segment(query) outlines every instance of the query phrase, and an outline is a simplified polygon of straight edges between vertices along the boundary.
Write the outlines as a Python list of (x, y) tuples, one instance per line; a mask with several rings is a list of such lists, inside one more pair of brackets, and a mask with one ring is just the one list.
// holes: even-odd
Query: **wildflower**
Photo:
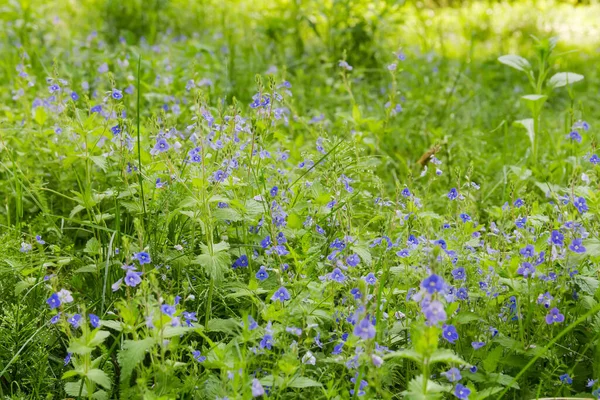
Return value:
[(74, 298), (73, 300), (72, 294), (69, 290), (63, 289), (61, 289), (57, 294), (59, 298), (62, 303), (68, 303), (73, 302)]
[(270, 195), (273, 197), (277, 196), (279, 190), (277, 186), (274, 186), (270, 191)]
[(232, 268), (235, 269), (236, 269), (239, 267), (248, 267), (249, 263), (247, 255), (243, 254), (232, 264)]
[(404, 258), (408, 257), (410, 255), (410, 251), (407, 249), (402, 249), (395, 254), (398, 256)]
[(514, 202), (514, 204), (513, 202), (514, 207), (519, 208), (523, 206), (524, 205), (524, 201), (520, 198), (517, 198)]
[(459, 280), (463, 280), (463, 282), (466, 278), (466, 272), (464, 268), (462, 267), (460, 267), (455, 269), (451, 272), (454, 279)]
[(75, 314), (70, 317), (67, 320), (75, 329), (79, 327), (80, 323), (82, 318), (80, 314)]
[(364, 279), (367, 284), (369, 285), (373, 285), (377, 282), (377, 278), (375, 277), (374, 273), (369, 273)]
[(118, 100), (122, 99), (123, 97), (122, 91), (121, 91), (117, 89), (113, 89), (111, 95), (113, 99)]
[(334, 348), (331, 354), (334, 355), (336, 355), (341, 354), (344, 344), (344, 342), (340, 342), (342, 343), (337, 344)]
[(528, 258), (536, 256), (535, 255), (535, 249), (533, 245), (529, 244), (524, 248), (523, 247), (520, 251), (520, 254), (524, 257)]
[(439, 300), (435, 300), (427, 303), (423, 306), (422, 310), (425, 317), (431, 325), (435, 325), (440, 322), (444, 322), (447, 318), (447, 316), (443, 305)]
[(79, 95), (74, 91), (72, 91), (70, 95), (70, 96), (73, 101), (77, 101), (79, 99)]
[(582, 142), (582, 137), (580, 133), (576, 130), (574, 130), (570, 132), (567, 137), (572, 140), (577, 142), (580, 143)]
[(456, 382), (461, 380), (462, 378), (459, 368), (453, 367), (447, 371), (442, 373), (448, 380), (450, 382)]
[(427, 278), (424, 279), (421, 284), (421, 288), (431, 294), (441, 291), (444, 287), (444, 283), (443, 278), (435, 274), (433, 274)]
[(262, 349), (266, 349), (270, 350), (272, 349), (273, 339), (272, 335), (268, 333), (264, 335), (259, 344), (259, 347)]
[(527, 262), (523, 262), (519, 268), (517, 269), (517, 273), (521, 275), (526, 278), (533, 275), (535, 272), (535, 268), (531, 263)]
[(61, 316), (61, 312), (59, 312), (59, 313), (51, 318), (50, 321), (51, 324), (56, 324), (59, 320)]
[(456, 200), (454, 199), (458, 198), (458, 192), (456, 188), (452, 188), (448, 194), (447, 193), (447, 197), (451, 200)]
[(375, 337), (376, 333), (375, 327), (374, 327), (369, 318), (365, 318), (355, 325), (354, 331), (354, 335), (358, 336), (364, 340), (367, 340)]
[(89, 314), (88, 316), (90, 320), (90, 324), (91, 324), (93, 328), (98, 328), (100, 325), (100, 320), (98, 316), (94, 314)]
[(362, 298), (362, 293), (361, 293), (359, 288), (354, 288), (350, 290), (350, 294), (352, 295), (355, 300), (358, 300)]
[(339, 268), (335, 268), (330, 275), (330, 279), (339, 283), (343, 283), (345, 279), (345, 276)]
[(461, 220), (465, 223), (470, 221), (472, 220), (470, 216), (469, 215), (465, 213), (461, 213), (460, 216)]
[(411, 196), (411, 193), (409, 189), (405, 187), (401, 192), (401, 194), (402, 196), (407, 198)]
[(550, 310), (549, 314), (547, 314), (545, 319), (547, 324), (550, 325), (554, 323), (563, 323), (565, 318), (563, 314), (561, 314), (559, 310), (555, 307)]
[(266, 270), (266, 268), (265, 266), (261, 266), (255, 276), (259, 281), (263, 281), (267, 279), (269, 276), (269, 275)]
[(599, 380), (595, 379), (596, 380), (592, 379), (588, 379), (586, 386), (587, 387), (593, 387), (596, 383)]
[(25, 253), (26, 253), (32, 250), (32, 245), (28, 243), (24, 242), (22, 242), (21, 245), (20, 252)]
[(273, 295), (271, 298), (272, 301), (279, 301), (283, 303), (284, 301), (292, 299), (288, 291), (285, 287), (280, 287)]
[(251, 315), (248, 315), (248, 320), (249, 324), (248, 329), (251, 331), (257, 328), (258, 328), (258, 324)]
[(213, 180), (217, 182), (224, 182), (228, 175), (227, 173), (221, 170), (217, 170), (213, 175)]
[(459, 383), (458, 383), (455, 388), (454, 395), (459, 399), (463, 400), (467, 400), (470, 394), (471, 394), (471, 390), (469, 389), (465, 386)]
[(550, 238), (552, 244), (562, 247), (564, 244), (564, 236), (561, 232), (557, 230), (553, 230)]
[(254, 378), (252, 381), (251, 392), (252, 390), (252, 396), (255, 397), (259, 397), (265, 395), (265, 391), (263, 387), (258, 379)]
[(36, 235), (35, 239), (38, 244), (43, 245), (47, 243), (42, 239), (43, 238), (39, 235)]
[(456, 329), (453, 325), (444, 325), (443, 327), (443, 331), (442, 335), (449, 343), (454, 344), (457, 339), (458, 341), (459, 337), (459, 336)]
[(479, 342), (475, 341), (471, 343), (473, 349), (477, 350), (484, 346), (485, 346), (485, 342)]
[(353, 69), (353, 67), (348, 64), (345, 60), (341, 60), (338, 65), (342, 68), (348, 71), (352, 71)]
[(161, 307), (161, 311), (162, 313), (171, 317), (173, 316), (176, 311), (176, 310), (175, 306), (172, 306), (168, 304), (163, 304)]
[(568, 375), (570, 374), (565, 373), (565, 374), (559, 376), (559, 379), (561, 383), (571, 385), (572, 383), (572, 378)]
[[(364, 380), (361, 380), (359, 384), (359, 389), (357, 395), (360, 396), (364, 396), (366, 393), (364, 389), (368, 386), (368, 382)], [(356, 384), (356, 382), (358, 374), (353, 378), (351, 378), (351, 382), (354, 384)], [(354, 395), (354, 389), (352, 389), (349, 391), (351, 395)]]
[(302, 363), (304, 364), (311, 365), (315, 365), (316, 363), (316, 359), (313, 354), (309, 351), (308, 350), (302, 358)]
[(195, 360), (198, 362), (202, 363), (202, 362), (206, 361), (206, 357), (202, 355), (200, 350), (195, 350), (191, 352), (194, 359)]
[(576, 238), (575, 240), (574, 238), (569, 248), (570, 250), (576, 253), (584, 253), (586, 252), (586, 248), (583, 246), (583, 242), (581, 238)]
[(600, 162), (600, 157), (598, 155), (594, 154), (590, 157), (589, 162), (595, 165), (599, 164)]
[(60, 306), (61, 302), (57, 293), (53, 293), (46, 301), (47, 303), (50, 307), (51, 310)]
[(166, 139), (164, 138), (159, 138), (156, 143), (153, 149), (152, 150), (152, 154), (155, 154), (159, 152), (164, 152), (168, 150), (169, 150), (170, 146)]
[(70, 363), (72, 355), (72, 354), (73, 353), (69, 352), (64, 359), (64, 366), (66, 366)]
[(588, 211), (590, 209), (589, 208), (586, 203), (586, 200), (582, 197), (578, 197), (574, 200), (573, 204), (581, 214), (582, 214)]
[(525, 227), (527, 221), (527, 217), (520, 217), (516, 219), (515, 223), (516, 227), (521, 229)]
[(138, 261), (140, 265), (142, 265), (147, 264), (151, 262), (151, 258), (149, 254), (150, 253), (144, 252), (137, 252), (139, 253), (135, 253), (132, 258)]
[(141, 282), (141, 278), (140, 277), (142, 274), (142, 272), (137, 272), (132, 270), (128, 270), (127, 272), (124, 280), (126, 285), (131, 287), (135, 287)]
[(346, 262), (349, 266), (353, 267), (357, 266), (360, 262), (361, 261), (359, 256), (356, 254), (352, 254), (346, 258)]

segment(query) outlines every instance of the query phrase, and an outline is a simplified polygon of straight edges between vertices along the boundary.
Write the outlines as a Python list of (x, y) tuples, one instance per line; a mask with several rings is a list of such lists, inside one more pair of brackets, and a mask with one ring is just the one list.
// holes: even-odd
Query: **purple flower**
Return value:
[(162, 313), (171, 317), (173, 317), (173, 316), (176, 311), (176, 307), (168, 304), (163, 304), (161, 307), (161, 311)]
[(80, 314), (75, 314), (70, 317), (67, 320), (75, 329), (79, 327), (80, 323), (82, 318)]
[(528, 245), (520, 250), (520, 254), (524, 257), (528, 258), (536, 256), (535, 255), (535, 249), (533, 245), (529, 244)]
[(98, 316), (94, 314), (89, 314), (88, 316), (90, 320), (90, 324), (91, 324), (93, 328), (98, 328), (100, 325), (100, 320)]
[(141, 282), (141, 278), (140, 277), (142, 274), (142, 272), (132, 271), (134, 270), (128, 270), (124, 279), (126, 285), (131, 287), (135, 287)]
[(586, 248), (583, 246), (583, 242), (581, 238), (576, 238), (575, 240), (574, 238), (570, 246), (569, 247), (570, 250), (576, 253), (584, 253), (586, 252)]
[(559, 310), (555, 307), (550, 310), (549, 314), (547, 314), (545, 319), (547, 324), (560, 323), (564, 322), (565, 318), (563, 314), (561, 314)]
[(455, 341), (459, 339), (459, 336), (456, 329), (453, 325), (444, 325), (443, 330), (442, 336), (450, 343), (454, 345)]
[(365, 318), (355, 325), (354, 331), (354, 335), (358, 336), (364, 340), (367, 340), (375, 337), (376, 333), (375, 327), (374, 327), (369, 318)]
[(521, 229), (525, 227), (527, 221), (527, 217), (520, 217), (516, 219), (515, 223), (516, 227)]
[(272, 349), (273, 339), (272, 335), (267, 333), (261, 340), (259, 344), (259, 347), (262, 349), (266, 349), (270, 350)]
[(520, 198), (517, 198), (514, 202), (514, 204), (513, 202), (514, 207), (519, 208), (523, 206), (524, 205), (524, 201)]
[(564, 244), (564, 236), (561, 232), (557, 230), (553, 230), (550, 238), (552, 244), (562, 247)]
[(369, 273), (364, 279), (366, 283), (370, 285), (374, 285), (377, 281), (377, 279), (374, 274), (375, 273)]
[(113, 89), (111, 95), (113, 99), (118, 100), (122, 99), (123, 97), (123, 95), (121, 91), (117, 89)]
[(334, 355), (342, 354), (341, 353), (345, 342), (340, 342), (342, 343), (337, 344), (334, 348), (331, 354)]
[(251, 392), (252, 390), (252, 396), (255, 397), (259, 397), (265, 395), (265, 391), (263, 387), (258, 379), (254, 378), (252, 381)]
[(288, 291), (285, 287), (280, 287), (273, 295), (271, 298), (272, 301), (279, 301), (283, 303), (284, 301), (292, 299)]
[(458, 192), (456, 188), (452, 188), (448, 194), (447, 193), (447, 197), (451, 200), (455, 200), (458, 196)]
[(477, 350), (484, 346), (485, 346), (485, 342), (479, 342), (475, 341), (471, 343), (473, 349)]
[(587, 206), (585, 198), (581, 197), (577, 197), (574, 201), (573, 204), (579, 212), (580, 213), (582, 214), (588, 211), (589, 209), (589, 207)]
[(270, 195), (273, 197), (277, 196), (278, 192), (278, 190), (279, 190), (277, 186), (274, 186), (270, 191)]
[(425, 303), (422, 308), (423, 313), (428, 321), (430, 325), (435, 325), (440, 322), (444, 322), (447, 318), (446, 312), (445, 311), (444, 306), (439, 300), (433, 300), (435, 301)]
[(576, 130), (574, 130), (569, 133), (568, 138), (579, 143), (581, 143), (582, 139), (582, 137), (580, 133)]
[(147, 264), (151, 262), (151, 258), (148, 252), (139, 252), (135, 254), (134, 254), (132, 258), (138, 261), (140, 264), (141, 265)]
[(39, 235), (36, 235), (35, 239), (38, 244), (43, 245), (47, 243), (42, 239), (43, 238)]
[(464, 268), (462, 267), (458, 267), (460, 268), (457, 268), (452, 271), (453, 278), (457, 280), (465, 280), (466, 278), (466, 273)]
[(454, 395), (459, 399), (463, 400), (467, 400), (470, 394), (471, 394), (471, 390), (459, 383), (458, 383), (455, 388)]
[(250, 264), (249, 263), (247, 255), (243, 254), (232, 264), (232, 268), (235, 269), (236, 269), (239, 267), (246, 267)]
[(456, 382), (461, 380), (462, 378), (459, 368), (453, 367), (447, 371), (442, 373), (448, 380), (450, 382)]
[(206, 359), (206, 357), (201, 355), (201, 351), (197, 350), (194, 350), (192, 353), (194, 360), (201, 363), (205, 361)]
[(167, 151), (170, 147), (170, 146), (165, 138), (159, 138), (156, 143), (153, 149), (153, 151), (154, 153), (163, 152)]
[(410, 251), (407, 249), (402, 249), (395, 254), (398, 256), (404, 258), (408, 257), (410, 255)]
[(64, 360), (64, 366), (66, 366), (70, 363), (72, 355), (72, 354), (70, 351), (66, 356)]
[(571, 385), (572, 383), (572, 378), (569, 376), (570, 375), (565, 373), (565, 374), (559, 376), (560, 381), (561, 383)]
[(50, 307), (50, 309), (53, 309), (59, 307), (61, 303), (60, 299), (57, 293), (53, 293), (46, 301), (47, 303)]
[(255, 276), (259, 281), (263, 281), (267, 279), (269, 276), (268, 271), (267, 273), (266, 268), (265, 266), (261, 266)]
[(461, 220), (465, 223), (472, 220), (470, 216), (469, 215), (465, 213), (461, 213), (460, 216)]
[(431, 294), (441, 291), (444, 287), (444, 283), (443, 278), (436, 274), (432, 274), (432, 275), (424, 279), (421, 284), (421, 288)]
[(523, 262), (519, 268), (517, 269), (517, 273), (521, 275), (526, 278), (533, 275), (535, 272), (535, 268), (531, 263), (527, 262)]
[(330, 279), (339, 283), (343, 283), (345, 279), (345, 276), (339, 268), (335, 268), (331, 273), (329, 277), (330, 277)]
[(354, 288), (350, 290), (350, 294), (352, 295), (355, 300), (358, 300), (362, 298), (362, 293), (361, 293), (359, 288)]
[(357, 266), (360, 262), (361, 261), (359, 256), (357, 254), (353, 254), (349, 256), (348, 256), (346, 260), (346, 262), (349, 266), (353, 267)]
[(221, 170), (217, 170), (213, 175), (213, 180), (217, 182), (224, 182), (228, 175), (227, 174), (227, 173)]
[(599, 164), (600, 162), (600, 157), (598, 155), (594, 154), (590, 157), (589, 162), (595, 165)]

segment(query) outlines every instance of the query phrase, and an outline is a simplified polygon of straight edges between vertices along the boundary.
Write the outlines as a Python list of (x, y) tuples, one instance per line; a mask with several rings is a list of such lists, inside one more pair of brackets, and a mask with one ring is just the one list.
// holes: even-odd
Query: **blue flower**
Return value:
[(411, 194), (410, 190), (406, 187), (401, 191), (401, 194), (402, 196), (407, 198), (411, 196)]
[(581, 238), (575, 238), (569, 246), (570, 250), (576, 253), (585, 253), (587, 249), (583, 246), (583, 242)]
[(459, 336), (456, 329), (453, 325), (444, 325), (443, 327), (443, 331), (442, 336), (449, 342), (453, 344), (455, 343), (455, 341), (459, 339)]
[(439, 324), (437, 323), (446, 321), (447, 317), (443, 304), (439, 300), (435, 300), (430, 302), (425, 303), (422, 308), (422, 311), (429, 324), (434, 325)]
[(465, 268), (461, 267), (455, 269), (451, 272), (454, 279), (459, 280), (465, 280), (466, 278), (466, 273)]
[(562, 247), (564, 244), (564, 236), (561, 232), (557, 230), (553, 230), (551, 234), (551, 243), (558, 246)]
[(42, 238), (40, 235), (36, 235), (35, 238), (36, 242), (41, 245), (47, 244), (46, 243)]
[(334, 355), (336, 355), (341, 354), (343, 347), (345, 343), (346, 342), (342, 342), (334, 346), (334, 348), (331, 354)]
[(521, 229), (525, 227), (527, 221), (527, 217), (520, 217), (516, 219), (515, 223), (516, 227)]
[(374, 273), (371, 272), (364, 278), (365, 282), (369, 285), (373, 285), (377, 282), (377, 278), (375, 277)]
[(582, 137), (580, 133), (576, 130), (574, 130), (569, 133), (568, 138), (579, 143), (583, 142), (582, 141)]
[(273, 295), (271, 298), (272, 301), (279, 301), (283, 303), (284, 301), (292, 299), (288, 291), (285, 287), (280, 287)]
[(151, 258), (149, 254), (150, 253), (144, 252), (143, 251), (141, 252), (135, 253), (132, 258), (138, 261), (140, 264), (141, 265), (147, 264), (151, 262)]
[(456, 200), (454, 199), (458, 198), (458, 192), (456, 188), (452, 188), (448, 194), (447, 193), (447, 197), (451, 200)]
[(250, 264), (249, 263), (247, 255), (243, 254), (232, 264), (232, 268), (235, 269), (239, 268), (240, 267), (246, 267)]
[(564, 322), (565, 318), (563, 314), (560, 313), (559, 309), (555, 307), (550, 310), (549, 314), (546, 315), (545, 320), (548, 325), (550, 325), (554, 323), (560, 323)]
[(171, 147), (165, 138), (159, 138), (156, 143), (153, 149), (154, 154), (155, 153), (160, 152), (164, 152), (166, 151)]
[(454, 395), (459, 399), (463, 400), (467, 400), (470, 394), (471, 394), (471, 390), (469, 389), (465, 386), (459, 383), (458, 383), (455, 388)]
[(173, 316), (176, 311), (176, 307), (168, 304), (163, 304), (161, 307), (161, 311), (162, 313), (171, 317), (173, 317)]
[(278, 190), (279, 190), (277, 186), (274, 186), (270, 191), (270, 195), (273, 197), (277, 196), (278, 192)]
[(72, 354), (73, 353), (69, 352), (64, 359), (64, 366), (66, 366), (70, 363), (72, 355)]
[(82, 318), (80, 314), (75, 314), (70, 317), (67, 320), (75, 329), (79, 327), (80, 323)]
[(349, 266), (354, 267), (356, 267), (360, 262), (361, 261), (359, 256), (357, 254), (353, 254), (349, 256), (348, 256), (346, 260), (346, 262)]
[(429, 293), (432, 294), (439, 291), (443, 290), (444, 286), (444, 284), (443, 277), (442, 279), (439, 275), (433, 274), (427, 278), (424, 279), (421, 284), (421, 288), (425, 290)]
[(47, 303), (50, 307), (50, 309), (53, 309), (59, 307), (61, 303), (60, 299), (57, 293), (53, 293), (46, 301)]
[(201, 351), (197, 350), (193, 350), (195, 351), (192, 351), (192, 355), (195, 361), (202, 363), (203, 362), (206, 360), (206, 357), (201, 355)]
[(261, 266), (255, 276), (258, 280), (262, 281), (266, 280), (269, 276), (268, 271), (267, 273), (266, 268), (265, 266)]
[(588, 211), (590, 209), (589, 208), (586, 203), (586, 200), (582, 197), (578, 197), (574, 200), (573, 204), (581, 214), (582, 214)]
[(456, 382), (461, 380), (462, 378), (459, 368), (454, 367), (449, 370), (445, 372), (441, 373), (448, 379), (449, 382)]
[(59, 313), (51, 318), (50, 321), (51, 324), (56, 324), (60, 319), (61, 314), (59, 311)]
[(477, 350), (484, 346), (485, 346), (485, 342), (479, 342), (475, 341), (471, 343), (473, 349)]
[(358, 300), (362, 298), (362, 293), (361, 293), (359, 288), (354, 288), (350, 290), (350, 294), (352, 295), (355, 300)]
[(88, 316), (90, 320), (90, 324), (91, 324), (93, 328), (98, 328), (100, 325), (100, 320), (98, 316), (94, 314), (89, 314)]
[(402, 249), (395, 254), (398, 256), (404, 258), (408, 257), (410, 255), (410, 251), (407, 249)]
[(345, 276), (339, 268), (335, 268), (331, 273), (330, 275), (330, 279), (339, 283), (343, 283), (345, 279)]
[(70, 96), (73, 101), (77, 101), (79, 99), (79, 95), (74, 91), (72, 91), (70, 95)]
[(369, 318), (365, 318), (356, 324), (353, 333), (364, 340), (367, 340), (375, 337), (376, 333), (375, 327), (374, 327)]
[(253, 398), (254, 397), (259, 397), (265, 395), (265, 391), (263, 387), (258, 379), (254, 378), (252, 381), (251, 389)]
[(470, 216), (469, 215), (465, 213), (461, 213), (460, 216), (461, 220), (465, 223), (472, 220)]
[(271, 350), (272, 348), (273, 343), (273, 339), (272, 335), (267, 333), (264, 336), (261, 340), (259, 344), (259, 346), (261, 349), (265, 349)]
[(132, 270), (128, 270), (124, 279), (124, 281), (126, 285), (131, 287), (135, 287), (141, 282), (141, 278), (140, 277), (142, 274), (142, 272), (137, 272)]
[(111, 95), (113, 99), (118, 100), (122, 99), (123, 97), (123, 95), (121, 91), (117, 89), (113, 89)]
[(514, 204), (513, 202), (514, 207), (519, 208), (523, 206), (524, 205), (524, 201), (520, 198), (517, 198), (514, 202)]
[(524, 248), (523, 247), (520, 251), (520, 254), (524, 257), (528, 258), (536, 256), (535, 255), (535, 249), (533, 245), (529, 244)]
[(594, 154), (590, 157), (589, 162), (595, 165), (599, 164), (600, 162), (600, 157), (598, 155)]
[(523, 262), (519, 268), (517, 269), (517, 273), (521, 275), (526, 278), (533, 275), (535, 272), (535, 268), (531, 263), (527, 262)]
[(568, 375), (570, 374), (565, 373), (565, 374), (559, 376), (559, 379), (561, 383), (571, 385), (572, 383), (572, 378)]

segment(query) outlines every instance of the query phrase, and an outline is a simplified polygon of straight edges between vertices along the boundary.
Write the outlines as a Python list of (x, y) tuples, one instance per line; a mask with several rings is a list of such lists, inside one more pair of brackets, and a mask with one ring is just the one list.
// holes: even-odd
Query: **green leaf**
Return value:
[(142, 340), (125, 340), (121, 350), (118, 354), (118, 361), (121, 368), (121, 384), (128, 386), (130, 377), (131, 378), (133, 371), (139, 362), (143, 361), (146, 355), (146, 352), (154, 346), (155, 342), (153, 338), (148, 337)]
[(299, 376), (294, 378), (288, 383), (287, 387), (294, 388), (319, 387), (323, 386), (320, 382), (304, 377)]
[(213, 246), (213, 252), (211, 255), (209, 249), (206, 245), (201, 245), (201, 248), (204, 254), (197, 256), (193, 263), (201, 265), (204, 269), (206, 274), (212, 279), (218, 282), (223, 280), (225, 273), (229, 271), (231, 264), (231, 258), (228, 252), (229, 246), (228, 242), (222, 242)]
[(575, 275), (574, 280), (579, 286), (583, 292), (589, 295), (593, 296), (597, 290), (600, 284), (598, 280), (594, 278), (581, 275)]
[(84, 251), (84, 252), (89, 254), (92, 255), (96, 255), (100, 254), (101, 248), (101, 246), (98, 240), (94, 237), (87, 241)]
[(594, 238), (584, 239), (583, 244), (586, 249), (586, 254), (594, 257), (599, 256), (600, 256), (600, 240)]
[(84, 397), (86, 397), (88, 394), (87, 390), (85, 385), (82, 386), (82, 380), (79, 380), (75, 382), (69, 382), (65, 384), (64, 389), (64, 390), (66, 394), (75, 398), (79, 398), (80, 395)]
[(538, 115), (547, 99), (547, 96), (543, 95), (538, 95), (532, 94), (530, 95), (526, 95), (521, 97), (525, 102), (528, 107), (532, 112), (534, 115)]
[(498, 58), (498, 61), (512, 68), (516, 69), (520, 71), (527, 72), (531, 70), (531, 66), (527, 59), (517, 55), (503, 55)]
[(483, 362), (483, 366), (485, 371), (489, 372), (493, 372), (496, 370), (498, 363), (502, 356), (504, 351), (502, 346), (496, 346), (493, 350), (489, 352)]
[(496, 386), (492, 387), (486, 388), (474, 394), (474, 396), (470, 396), (469, 399), (476, 400), (482, 400), (486, 399), (503, 390), (503, 388), (498, 386)]
[(572, 84), (580, 81), (584, 79), (584, 76), (582, 75), (570, 72), (559, 72), (551, 77), (548, 81), (548, 87), (553, 88), (557, 88), (565, 86), (568, 84)]
[(90, 160), (99, 168), (103, 171), (106, 172), (107, 168), (107, 161), (105, 157), (101, 156), (89, 156)]
[(525, 128), (530, 141), (532, 148), (535, 144), (535, 139), (534, 120), (530, 118), (529, 119), (525, 119), (516, 121), (513, 123), (516, 125), (520, 125)]
[(96, 347), (102, 343), (103, 343), (106, 338), (110, 336), (110, 334), (108, 331), (104, 331), (100, 330), (101, 331), (96, 331), (93, 335), (93, 337), (88, 341), (88, 345), (92, 347)]
[(182, 335), (185, 334), (195, 331), (196, 328), (200, 328), (201, 326), (197, 325), (199, 326), (193, 327), (181, 326), (177, 327), (167, 326), (163, 329), (162, 336), (164, 338), (169, 338)]
[(98, 369), (90, 369), (86, 375), (88, 379), (89, 379), (95, 383), (107, 389), (111, 389), (111, 383), (110, 379), (106, 373), (102, 370)]
[(439, 363), (454, 363), (464, 365), (468, 363), (465, 361), (451, 350), (447, 349), (438, 349), (430, 356), (429, 361), (430, 364)]
[(104, 326), (111, 329), (119, 331), (122, 331), (122, 323), (118, 321), (112, 320), (101, 320), (100, 323), (101, 326)]
[(412, 360), (416, 362), (421, 363), (423, 362), (423, 357), (417, 352), (413, 350), (409, 349), (405, 350), (401, 350), (389, 353), (384, 356), (385, 359), (394, 358), (404, 358)]
[(94, 349), (94, 348), (83, 342), (83, 338), (72, 338), (69, 346), (67, 350), (72, 353), (83, 355), (91, 353)]

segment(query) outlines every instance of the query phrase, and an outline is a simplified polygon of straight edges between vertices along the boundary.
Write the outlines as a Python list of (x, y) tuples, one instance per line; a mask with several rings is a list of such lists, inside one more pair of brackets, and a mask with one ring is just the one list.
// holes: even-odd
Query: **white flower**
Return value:
[(61, 303), (68, 303), (73, 302), (73, 298), (71, 293), (70, 291), (65, 289), (62, 289), (57, 293)]
[(309, 351), (307, 351), (307, 352), (302, 358), (302, 362), (303, 364), (314, 365), (316, 364), (316, 359), (313, 354)]

